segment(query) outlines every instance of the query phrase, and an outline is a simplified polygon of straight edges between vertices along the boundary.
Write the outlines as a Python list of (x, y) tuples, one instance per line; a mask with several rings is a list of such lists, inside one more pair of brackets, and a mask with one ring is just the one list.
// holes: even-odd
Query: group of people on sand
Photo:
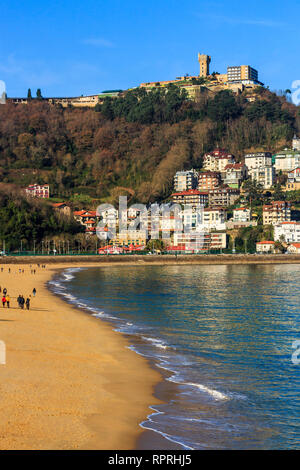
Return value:
[[(24, 305), (25, 306), (28, 311), (30, 308), (31, 295), (25, 299), (23, 295), (19, 294), (18, 298), (17, 296), (17, 301), (19, 308), (24, 309)], [(9, 307), (10, 309), (10, 297), (7, 293), (7, 289), (5, 288), (3, 289), (2, 304), (4, 309), (6, 305), (8, 309)], [(37, 295), (36, 294), (36, 289), (34, 288), (32, 292), (33, 296)], [(1, 286), (0, 288), (0, 294), (1, 292)]]
[[(5, 307), (5, 303), (9, 309), (10, 305), (10, 297), (7, 293), (7, 289), (5, 287), (3, 290), (3, 294), (2, 301), (3, 307)], [(0, 288), (0, 293), (1, 291), (1, 286)]]

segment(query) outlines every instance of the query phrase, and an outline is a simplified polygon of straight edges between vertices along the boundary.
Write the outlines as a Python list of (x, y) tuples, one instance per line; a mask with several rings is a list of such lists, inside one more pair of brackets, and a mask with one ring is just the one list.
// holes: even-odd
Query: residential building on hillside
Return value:
[(234, 156), (230, 154), (223, 149), (217, 149), (213, 151), (205, 154), (204, 153), (203, 162), (203, 169), (211, 171), (222, 172), (226, 166), (226, 165), (230, 164), (235, 163), (235, 161)]
[(50, 194), (50, 192), (49, 185), (44, 185), (32, 184), (34, 185), (29, 185), (25, 190), (26, 195), (33, 197), (42, 198), (49, 198)]
[(275, 165), (276, 172), (277, 174), (281, 172), (286, 173), (300, 166), (300, 152), (292, 150), (286, 149), (277, 153), (275, 156)]
[(270, 188), (275, 184), (276, 176), (275, 168), (271, 165), (269, 166), (262, 166), (255, 168), (251, 168), (249, 171), (249, 175), (254, 182), (254, 179), (257, 183), (261, 184), (264, 189), (268, 189)]
[(256, 252), (259, 253), (274, 253), (275, 249), (275, 242), (273, 241), (261, 241), (256, 243)]
[(251, 209), (246, 207), (238, 207), (240, 208), (235, 208), (233, 211), (233, 221), (238, 222), (247, 222), (251, 220)]
[(208, 192), (201, 191), (190, 189), (192, 190), (177, 192), (172, 194), (171, 196), (174, 203), (183, 204), (188, 204), (192, 206), (197, 206), (201, 205), (206, 206), (208, 202)]
[(238, 199), (240, 195), (240, 191), (237, 189), (224, 186), (222, 187), (216, 188), (208, 191), (209, 202), (209, 206), (220, 206), (227, 207), (233, 204)]
[(300, 151), (300, 138), (298, 138), (295, 134), (292, 141), (292, 146), (293, 150)]
[(288, 222), (283, 222), (275, 225), (274, 228), (274, 239), (275, 241), (279, 241), (283, 240), (287, 243), (298, 242), (300, 242), (300, 222), (292, 221), (286, 221)]
[(300, 167), (298, 167), (288, 172), (288, 177), (284, 191), (300, 190)]
[(198, 185), (197, 189), (201, 191), (206, 191), (210, 189), (213, 189), (219, 186), (221, 182), (221, 175), (219, 172), (211, 171), (202, 171), (204, 172), (199, 172), (198, 179)]
[(291, 210), (290, 203), (285, 201), (275, 201), (270, 204), (263, 206), (263, 225), (275, 225), (282, 222), (291, 221)]
[(267, 166), (271, 166), (272, 164), (272, 154), (269, 152), (260, 152), (256, 153), (252, 153), (246, 154), (244, 157), (246, 167), (247, 166), (249, 171), (254, 168), (264, 167)]
[(53, 203), (52, 205), (53, 207), (57, 212), (66, 216), (70, 216), (71, 214), (71, 210), (70, 206), (69, 206), (65, 203)]
[(239, 188), (240, 185), (242, 181), (246, 178), (248, 174), (248, 170), (246, 165), (241, 163), (235, 163), (233, 164), (227, 164), (225, 167), (223, 173), (222, 171), (222, 176), (224, 183), (230, 187), (235, 188)]
[(192, 169), (191, 170), (183, 171), (177, 171), (174, 177), (174, 188), (176, 192), (185, 191), (192, 189), (196, 189), (198, 184), (198, 174), (196, 170)]
[(204, 208), (203, 215), (203, 226), (208, 229), (211, 230), (226, 230), (226, 225), (227, 213), (225, 208), (221, 207), (210, 207), (208, 208)]

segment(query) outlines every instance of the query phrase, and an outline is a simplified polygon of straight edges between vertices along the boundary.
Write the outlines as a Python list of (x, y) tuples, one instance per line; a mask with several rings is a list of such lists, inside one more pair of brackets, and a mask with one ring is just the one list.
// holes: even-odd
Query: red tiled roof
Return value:
[(208, 195), (208, 192), (203, 192), (196, 190), (187, 190), (189, 191), (185, 191), (174, 193), (171, 196), (171, 197), (176, 196), (193, 195)]
[(259, 245), (268, 244), (273, 244), (276, 242), (272, 241), (262, 241), (255, 243)]
[(300, 243), (291, 243), (290, 245), (294, 246), (296, 248), (300, 248)]

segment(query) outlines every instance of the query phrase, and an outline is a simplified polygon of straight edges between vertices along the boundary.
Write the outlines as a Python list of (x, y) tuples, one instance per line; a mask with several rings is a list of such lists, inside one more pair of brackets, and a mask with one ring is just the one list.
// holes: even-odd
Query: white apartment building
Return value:
[(295, 135), (294, 135), (292, 143), (292, 146), (293, 150), (300, 151), (300, 138), (299, 138)]
[(233, 221), (236, 222), (247, 222), (251, 220), (251, 211), (249, 208), (245, 207), (241, 207), (233, 210)]
[(258, 153), (250, 153), (245, 155), (245, 164), (248, 168), (248, 170), (265, 166), (271, 166), (272, 164), (272, 154), (269, 152), (260, 152)]
[(192, 189), (196, 189), (198, 184), (198, 173), (196, 170), (192, 169), (191, 170), (183, 171), (177, 171), (174, 177), (174, 188), (176, 192), (185, 191)]
[(230, 154), (223, 149), (216, 149), (216, 150), (206, 153), (203, 158), (203, 169), (205, 170), (217, 172), (221, 172), (225, 170), (226, 165), (235, 163), (235, 161), (234, 156)]
[(274, 240), (276, 241), (280, 241), (282, 237), (283, 239), (286, 243), (292, 243), (294, 242), (299, 243), (300, 241), (300, 222), (292, 221), (286, 221), (288, 222), (283, 222), (275, 225), (274, 228)]
[(264, 189), (268, 189), (270, 188), (275, 184), (276, 174), (275, 168), (271, 165), (267, 166), (263, 166), (255, 168), (251, 168), (249, 171), (249, 176), (258, 183), (262, 185)]
[(274, 253), (275, 249), (275, 242), (273, 241), (261, 241), (256, 243), (256, 252), (259, 253)]
[(203, 226), (208, 229), (210, 230), (214, 229), (215, 230), (226, 230), (226, 225), (227, 213), (225, 208), (204, 208), (203, 213)]
[(300, 166), (300, 152), (286, 149), (285, 150), (280, 152), (275, 155), (275, 169), (277, 174), (280, 172), (288, 172)]
[(283, 201), (273, 201), (271, 204), (263, 206), (263, 225), (275, 225), (279, 223), (285, 222), (289, 222), (291, 219), (291, 206), (289, 202)]

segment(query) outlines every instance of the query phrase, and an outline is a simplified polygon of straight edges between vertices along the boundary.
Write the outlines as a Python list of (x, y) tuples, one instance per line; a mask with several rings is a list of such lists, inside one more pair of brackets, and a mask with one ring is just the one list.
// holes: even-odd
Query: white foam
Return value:
[(191, 382), (181, 382), (183, 383), (177, 382), (180, 384), (184, 385), (188, 385), (196, 388), (204, 392), (205, 392), (217, 400), (227, 400), (230, 398), (226, 394), (210, 388), (202, 384), (195, 383)]
[(144, 421), (145, 422), (140, 423), (140, 427), (157, 433), (163, 436), (163, 437), (171, 442), (178, 444), (184, 448), (186, 450), (193, 450), (195, 449), (191, 447), (184, 444), (172, 436), (162, 431), (160, 431), (156, 429), (146, 425), (147, 422), (148, 421), (154, 423), (153, 419), (151, 418), (154, 416), (166, 414), (164, 412), (160, 411), (159, 411), (152, 406), (148, 407), (154, 412), (147, 416), (147, 421)]

